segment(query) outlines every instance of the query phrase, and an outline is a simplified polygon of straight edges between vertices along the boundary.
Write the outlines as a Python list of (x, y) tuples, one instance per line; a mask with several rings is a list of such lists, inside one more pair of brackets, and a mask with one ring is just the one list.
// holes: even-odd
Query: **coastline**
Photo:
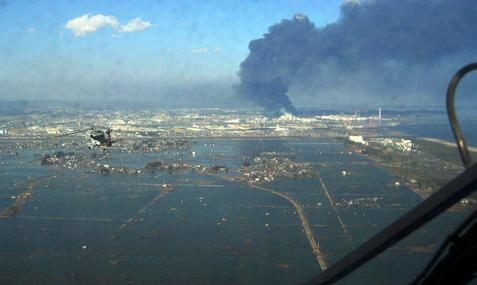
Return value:
[[(448, 141), (440, 139), (433, 138), (427, 137), (418, 137), (418, 139), (421, 139), (425, 141), (437, 143), (447, 146), (452, 147), (458, 148), (455, 142)], [(467, 146), (469, 151), (477, 153), (477, 147), (471, 146)]]

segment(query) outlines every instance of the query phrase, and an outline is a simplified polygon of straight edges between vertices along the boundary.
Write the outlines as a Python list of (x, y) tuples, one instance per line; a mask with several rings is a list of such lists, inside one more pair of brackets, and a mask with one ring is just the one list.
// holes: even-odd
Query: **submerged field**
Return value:
[[(21, 149), (14, 153), (2, 152), (0, 162), (0, 212), (5, 213), (17, 200), (21, 193), (33, 193), (14, 212), (0, 218), (0, 283), (17, 284), (212, 284), (296, 284), (307, 280), (320, 272), (321, 268), (313, 254), (295, 207), (284, 198), (243, 183), (231, 182), (227, 177), (236, 176), (240, 167), (261, 153), (272, 152), (312, 166), (316, 173), (309, 177), (287, 177), (260, 184), (264, 188), (283, 194), (300, 204), (327, 263), (331, 264), (419, 202), (421, 198), (407, 187), (405, 183), (340, 142), (328, 139), (216, 139), (212, 140), (197, 140), (188, 147), (148, 153), (127, 153), (112, 149), (102, 155), (100, 150), (74, 149), (77, 154), (102, 158), (95, 161), (103, 165), (141, 169), (151, 161), (182, 162), (207, 166), (222, 165), (228, 168), (227, 173), (197, 173), (188, 169), (181, 171), (141, 171), (136, 174), (91, 172), (87, 167), (60, 167), (40, 164), (40, 155), (66, 149)], [(370, 284), (401, 284), (410, 281), (424, 265), (445, 235), (463, 218), (463, 213), (448, 213), (391, 249), (341, 283), (351, 285), (356, 278)]]

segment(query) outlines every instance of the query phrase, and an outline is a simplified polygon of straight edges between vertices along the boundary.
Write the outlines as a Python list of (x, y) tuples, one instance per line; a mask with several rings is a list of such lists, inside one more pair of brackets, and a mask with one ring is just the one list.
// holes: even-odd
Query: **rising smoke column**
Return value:
[[(239, 74), (241, 82), (237, 89), (240, 94), (250, 99), (265, 109), (271, 111), (284, 109), (289, 112), (295, 112), (295, 109), (287, 94), (289, 87), (290, 74), (296, 73), (303, 59), (299, 55), (306, 55), (300, 49), (296, 50), (297, 45), (305, 46), (305, 43), (311, 38), (311, 34), (315, 32), (315, 26), (305, 16), (300, 14), (295, 16), (293, 20), (284, 20), (280, 23), (269, 28), (269, 32), (261, 39), (254, 40), (249, 43), (250, 55), (241, 63)], [(280, 33), (284, 28), (289, 32), (285, 34)], [(293, 53), (296, 57), (289, 56), (289, 53)]]
[(288, 87), (283, 80), (278, 77), (271, 79), (264, 79), (260, 80), (253, 78), (241, 78), (241, 85), (238, 86), (237, 90), (240, 94), (244, 94), (250, 98), (261, 107), (268, 111), (284, 110), (291, 113), (295, 113), (295, 108), (287, 95)]
[[(260, 39), (251, 41), (249, 45), (250, 55), (241, 63), (239, 74), (241, 82), (237, 89), (242, 97), (248, 98), (268, 110), (288, 109), (293, 107), (288, 95), (304, 105), (315, 102), (355, 102), (416, 103), (441, 102), (450, 76), (461, 66), (476, 60), (477, 42), (477, 3), (473, 0), (360, 0), (348, 0), (343, 2), (339, 19), (335, 22), (324, 27), (315, 27), (306, 16), (297, 13), (292, 20), (284, 20), (270, 27), (268, 32)], [(270, 86), (276, 82), (280, 82), (279, 87)]]

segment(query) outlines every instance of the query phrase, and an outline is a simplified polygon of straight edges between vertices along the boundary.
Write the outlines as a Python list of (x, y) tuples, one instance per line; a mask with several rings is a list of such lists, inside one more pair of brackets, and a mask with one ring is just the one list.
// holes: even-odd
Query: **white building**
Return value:
[(368, 141), (367, 143), (363, 138), (363, 136), (359, 135), (349, 135), (348, 137), (349, 141), (360, 144), (367, 145), (368, 145)]
[(378, 143), (385, 146), (396, 148), (404, 152), (411, 152), (413, 147), (412, 141), (408, 139), (401, 139), (383, 138), (385, 139), (378, 140)]

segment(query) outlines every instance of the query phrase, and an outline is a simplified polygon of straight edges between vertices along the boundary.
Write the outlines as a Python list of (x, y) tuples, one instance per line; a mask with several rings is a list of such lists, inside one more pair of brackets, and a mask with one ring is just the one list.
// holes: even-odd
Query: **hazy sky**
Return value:
[(268, 27), (284, 18), (292, 18), (295, 13), (304, 13), (318, 26), (323, 26), (336, 20), (339, 15), (341, 0), (305, 0), (283, 1), (271, 0), (241, 1), (162, 1), (158, 0), (108, 1), (0, 0), (0, 24), (2, 28), (0, 35), (0, 99), (88, 99), (92, 98), (111, 99), (148, 99), (171, 100), (200, 102), (209, 95), (213, 101), (215, 94), (227, 91), (232, 83), (238, 81), (237, 73), (241, 62), (247, 57), (249, 40), (259, 38), (267, 31)]
[[(278, 22), (270, 26), (267, 34), (249, 43), (250, 52), (241, 64), (240, 73), (240, 83), (237, 94), (245, 100), (249, 100), (268, 110), (286, 109), (293, 112), (295, 106), (299, 107), (308, 106), (345, 105), (364, 108), (383, 106), (427, 107), (431, 105), (443, 107), (447, 87), (452, 76), (462, 66), (476, 61), (477, 41), (477, 2), (473, 0), (347, 0), (342, 3), (338, 20), (325, 26), (302, 14)], [(477, 103), (476, 97), (470, 97), (477, 89), (477, 76), (475, 71), (459, 85), (459, 101), (468, 105)]]
[[(442, 104), (448, 82), (453, 73), (462, 66), (476, 60), (477, 40), (477, 6), (474, 0), (263, 0), (172, 1), (160, 0), (84, 0), (0, 0), (0, 62), (0, 99), (42, 99), (139, 101), (164, 106), (259, 106), (271, 110), (338, 104), (363, 105), (417, 105)], [(477, 80), (459, 90), (469, 94), (477, 88)]]

